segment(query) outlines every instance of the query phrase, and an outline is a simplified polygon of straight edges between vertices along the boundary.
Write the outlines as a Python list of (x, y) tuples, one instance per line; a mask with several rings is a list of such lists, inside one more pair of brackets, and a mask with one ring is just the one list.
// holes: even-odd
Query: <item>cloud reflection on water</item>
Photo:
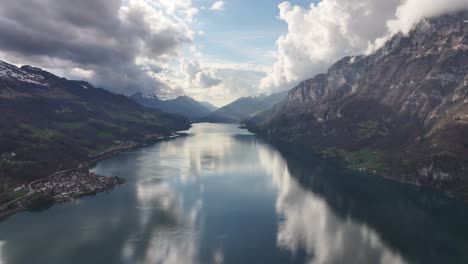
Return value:
[[(251, 150), (249, 155), (243, 154), (246, 149), (246, 144), (240, 144), (232, 134), (232, 127), (198, 125), (191, 130), (189, 136), (166, 142), (160, 143), (157, 148), (151, 148), (139, 158), (136, 168), (138, 176), (135, 187), (139, 218), (139, 233), (145, 233), (148, 238), (146, 244), (146, 249), (142, 251), (141, 239), (136, 242), (133, 238), (129, 238), (122, 251), (122, 258), (131, 262), (138, 258), (138, 263), (202, 263), (199, 253), (200, 233), (203, 228), (203, 224), (200, 220), (203, 214), (204, 206), (202, 196), (205, 189), (200, 177), (211, 177), (216, 175), (252, 173), (259, 169), (257, 163), (252, 161), (252, 156), (256, 158), (257, 144), (250, 144)], [(222, 247), (218, 247), (212, 251), (211, 263), (224, 263), (224, 253)], [(170, 219), (170, 223), (155, 224), (155, 214), (161, 219), (161, 214)], [(197, 191), (189, 197), (183, 190), (186, 186)], [(241, 130), (239, 135), (248, 133)], [(203, 131), (205, 127), (209, 127), (209, 131)], [(162, 173), (161, 168), (165, 168)]]
[(296, 255), (302, 250), (306, 252), (309, 263), (373, 263), (390, 264), (405, 263), (401, 256), (390, 249), (381, 239), (376, 231), (364, 224), (358, 223), (349, 218), (344, 219), (336, 215), (329, 207), (324, 199), (305, 189), (291, 175), (286, 162), (278, 151), (260, 145), (258, 151), (259, 159), (262, 166), (272, 176), (272, 180), (278, 191), (276, 203), (276, 210), (281, 220), (278, 227), (277, 246)]
[[(277, 190), (275, 209), (279, 220), (277, 230), (276, 243), (278, 247), (294, 256), (304, 252), (309, 263), (345, 263), (350, 261), (354, 263), (367, 263), (392, 264), (405, 263), (404, 259), (390, 248), (380, 237), (377, 231), (367, 225), (336, 214), (330, 207), (325, 199), (304, 188), (291, 174), (286, 161), (280, 152), (257, 138), (247, 134), (225, 134), (221, 131), (202, 132), (204, 125), (197, 125), (190, 136), (161, 144), (152, 155), (146, 155), (139, 165), (142, 170), (139, 174), (145, 177), (137, 182), (136, 191), (141, 217), (141, 230), (146, 230), (155, 224), (150, 219), (155, 215), (153, 208), (157, 208), (173, 221), (167, 226), (163, 225), (153, 229), (141, 263), (200, 263), (199, 249), (200, 231), (204, 228), (200, 218), (204, 209), (202, 194), (204, 188), (200, 178), (233, 173), (240, 178), (243, 173), (252, 174), (259, 170), (271, 176), (271, 183)], [(186, 194), (180, 190), (174, 190), (174, 184), (184, 186), (198, 186), (197, 198), (187, 199)], [(123, 250), (124, 258), (131, 258), (137, 249), (130, 242)], [(224, 252), (220, 248), (213, 252), (213, 262), (220, 263), (224, 260)], [(166, 167), (165, 178), (161, 180), (153, 169)]]
[[(122, 250), (122, 259), (129, 263), (134, 263), (136, 259), (138, 263), (203, 263), (200, 259), (199, 253), (200, 243), (200, 232), (203, 228), (200, 221), (204, 209), (202, 195), (204, 189), (199, 177), (205, 176), (211, 171), (229, 171), (231, 166), (240, 164), (236, 162), (228, 162), (230, 150), (234, 147), (232, 141), (227, 137), (214, 136), (210, 139), (202, 140), (196, 135), (160, 143), (157, 148), (152, 148), (138, 159), (138, 175), (135, 188), (138, 210), (139, 225), (137, 233), (144, 238), (129, 238)], [(213, 263), (223, 263), (224, 259), (222, 248), (216, 248), (212, 254)], [(195, 191), (190, 198), (181, 189), (188, 186), (192, 187)], [(220, 139), (222, 142), (212, 142)], [(144, 247), (141, 243), (146, 240)], [(164, 167), (164, 171), (159, 170)]]
[[(198, 221), (200, 214), (203, 209), (203, 204), (201, 199), (196, 200), (188, 205), (184, 205), (184, 198), (182, 193), (175, 192), (167, 179), (163, 180), (151, 178), (137, 181), (136, 186), (136, 194), (139, 217), (139, 226), (132, 232), (138, 234), (139, 238), (129, 237), (122, 250), (122, 259), (129, 263), (164, 263), (168, 264), (187, 263), (198, 263), (198, 243), (199, 235)], [(150, 172), (149, 176), (154, 175)]]
[[(94, 171), (100, 174), (127, 177), (127, 183), (110, 192), (81, 199), (77, 202), (55, 205), (38, 212), (21, 212), (0, 223), (0, 249), (0, 263), (45, 263), (52, 264), (71, 263), (187, 263), (358, 263), (397, 264), (406, 262), (417, 263), (466, 263), (467, 230), (465, 220), (468, 215), (467, 209), (437, 195), (421, 192), (395, 183), (352, 175), (326, 162), (313, 159), (301, 159), (304, 153), (279, 146), (273, 146), (235, 126), (198, 124), (190, 131), (191, 135), (124, 153), (99, 163)], [(51, 238), (44, 244), (44, 237)]]
[(6, 241), (0, 240), (0, 264), (6, 264), (6, 257), (3, 255), (5, 254), (4, 251), (4, 247), (6, 243)]

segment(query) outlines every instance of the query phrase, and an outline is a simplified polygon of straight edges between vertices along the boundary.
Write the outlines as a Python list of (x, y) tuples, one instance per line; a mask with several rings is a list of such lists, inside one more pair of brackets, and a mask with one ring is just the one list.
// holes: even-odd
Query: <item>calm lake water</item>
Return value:
[(102, 175), (116, 175), (127, 179), (127, 183), (109, 192), (67, 203), (16, 214), (0, 222), (0, 264), (31, 263), (63, 264), (78, 263), (347, 263), (468, 263), (468, 207), (462, 203), (447, 199), (439, 194), (396, 183), (374, 176), (363, 175), (345, 170), (288, 145), (273, 145), (233, 125), (197, 124), (182, 137), (124, 153), (99, 163), (94, 170)]

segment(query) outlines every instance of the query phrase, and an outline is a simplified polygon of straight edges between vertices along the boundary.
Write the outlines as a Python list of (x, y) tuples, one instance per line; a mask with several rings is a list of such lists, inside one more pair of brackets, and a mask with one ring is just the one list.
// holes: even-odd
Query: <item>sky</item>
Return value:
[(468, 0), (293, 0), (287, 2), (280, 0), (38, 0), (16, 0), (3, 2), (0, 8), (0, 59), (18, 65), (27, 64), (43, 68), (60, 76), (88, 81), (94, 85), (119, 93), (130, 95), (136, 92), (154, 94), (167, 99), (182, 95), (186, 95), (221, 106), (233, 101), (240, 97), (272, 93), (291, 89), (301, 81), (323, 72), (336, 61), (345, 56), (372, 53), (396, 33), (406, 34), (423, 19), (461, 10), (468, 10)]

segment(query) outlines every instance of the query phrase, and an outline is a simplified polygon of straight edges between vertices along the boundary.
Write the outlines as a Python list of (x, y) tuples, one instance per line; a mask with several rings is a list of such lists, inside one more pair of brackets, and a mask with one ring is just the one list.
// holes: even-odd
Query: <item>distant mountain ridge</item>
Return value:
[(203, 117), (208, 115), (216, 109), (216, 107), (206, 102), (200, 102), (190, 97), (186, 96), (180, 96), (174, 99), (166, 100), (161, 100), (155, 95), (146, 96), (139, 92), (130, 96), (131, 99), (147, 107), (158, 109), (165, 112), (170, 113), (182, 115), (192, 120), (192, 121), (196, 121)]
[(402, 181), (443, 189), (455, 196), (468, 200), (468, 22), (468, 11), (421, 21), (408, 35), (397, 34), (380, 49), (369, 56), (346, 57), (332, 65), (325, 74), (321, 74), (303, 82), (291, 90), (283, 103), (249, 120), (248, 125), (249, 129), (270, 138), (277, 138), (309, 147), (325, 157), (337, 158), (352, 168), (374, 172)]
[(85, 81), (74, 81), (61, 78), (39, 68), (28, 66), (19, 67), (0, 61), (0, 149), (0, 201), (5, 199), (4, 195), (10, 187), (43, 177), (60, 168), (67, 168), (88, 159), (92, 155), (114, 146), (120, 142), (141, 142), (151, 138), (167, 135), (178, 130), (184, 130), (190, 128), (190, 122), (186, 118), (143, 107), (126, 96), (118, 95), (101, 88), (96, 88)]
[(262, 95), (250, 97), (244, 97), (240, 98), (233, 102), (225, 106), (220, 108), (214, 112), (202, 119), (202, 120), (206, 122), (221, 123), (240, 123), (256, 114), (257, 114), (270, 108), (276, 104), (284, 100), (287, 96), (287, 92), (282, 92), (269, 95)]
[(220, 108), (210, 103), (205, 101), (201, 101), (200, 103), (211, 112), (213, 112), (217, 110), (218, 109)]

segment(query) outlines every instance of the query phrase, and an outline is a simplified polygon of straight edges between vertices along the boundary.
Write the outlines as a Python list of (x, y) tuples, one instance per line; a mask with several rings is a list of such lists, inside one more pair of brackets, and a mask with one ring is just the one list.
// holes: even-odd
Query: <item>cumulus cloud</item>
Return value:
[(221, 83), (222, 82), (221, 79), (218, 78), (204, 72), (198, 72), (196, 76), (196, 80), (199, 86), (205, 88), (215, 86)]
[(92, 71), (79, 68), (72, 68), (70, 71), (70, 75), (71, 75), (78, 78), (75, 79), (92, 79), (94, 76), (95, 78), (95, 73)]
[(420, 0), (407, 0), (397, 7), (394, 19), (387, 21), (388, 30), (385, 35), (375, 40), (368, 48), (367, 53), (371, 53), (379, 48), (394, 35), (400, 32), (407, 35), (411, 29), (420, 21), (425, 18), (435, 17), (444, 14), (454, 12), (461, 10), (468, 10), (468, 1), (464, 0), (431, 0), (429, 5), (428, 1)]
[(103, 0), (83, 1), (61, 0), (17, 0), (3, 2), (0, 11), (0, 52), (5, 58), (15, 63), (27, 63), (49, 68), (60, 68), (70, 76), (82, 77), (96, 84), (118, 92), (129, 93), (138, 90), (154, 92), (167, 87), (152, 74), (152, 70), (159, 67), (142, 65), (137, 62), (150, 60), (160, 67), (171, 58), (178, 54), (178, 49), (183, 45), (192, 41), (193, 33), (185, 22), (177, 16), (183, 16), (189, 20), (195, 11), (190, 5), (190, 1), (168, 1), (162, 0), (154, 2), (142, 0)]
[(409, 0), (411, 1), (406, 1), (397, 8), (396, 13), (396, 19), (390, 20), (388, 24), (390, 31), (394, 33), (398, 32), (402, 32), (406, 34), (410, 31), (415, 24), (424, 18), (437, 16), (443, 14), (453, 12), (460, 10), (468, 10), (468, 1), (464, 0), (431, 0), (430, 2), (422, 0)]
[(378, 38), (386, 29), (386, 21), (392, 17), (399, 0), (357, 0), (353, 1), (345, 0), (324, 0), (316, 5), (312, 4), (308, 9), (292, 5), (288, 2), (284, 2), (279, 5), (280, 13), (279, 18), (288, 24), (288, 33), (277, 40), (277, 60), (268, 76), (262, 80), (262, 89), (270, 90), (290, 88), (299, 81), (312, 77), (316, 74), (325, 71), (331, 64), (345, 55), (359, 53), (368, 46), (368, 40)]
[(181, 62), (181, 71), (186, 74), (187, 78), (188, 76), (189, 81), (192, 81), (195, 77), (197, 73), (201, 71), (200, 64), (197, 60), (191, 60), (183, 59)]
[(223, 11), (224, 9), (224, 1), (217, 1), (213, 3), (210, 9), (212, 10)]
[(226, 64), (222, 65), (211, 65), (209, 66), (218, 78), (222, 79), (222, 84), (214, 87), (210, 89), (207, 99), (216, 103), (220, 106), (224, 105), (242, 97), (255, 95), (259, 93), (258, 87), (259, 87), (260, 80), (266, 76), (265, 71), (262, 67), (248, 64), (243, 64), (233, 65)]
[(195, 85), (201, 88), (207, 88), (218, 85), (223, 81), (220, 78), (216, 77), (214, 71), (209, 68), (202, 68), (197, 60), (190, 60), (183, 59), (181, 63), (181, 71), (185, 74), (189, 81), (190, 85)]
[(312, 4), (308, 9), (293, 5), (288, 2), (284, 2), (279, 5), (279, 18), (288, 24), (288, 32), (277, 40), (277, 59), (266, 78), (261, 81), (261, 89), (272, 91), (290, 88), (302, 80), (312, 77), (316, 74), (323, 72), (333, 63), (343, 57), (349, 55), (361, 54), (373, 47), (377, 47), (388, 38), (398, 32), (407, 32), (418, 22), (424, 18), (462, 9), (468, 8), (468, 2), (464, 0), (353, 0), (323, 0), (317, 4)]
[[(180, 72), (183, 74), (177, 78), (172, 78), (172, 80), (179, 80), (170, 84), (174, 87), (186, 87), (184, 90), (187, 94), (199, 100), (208, 101), (218, 106), (222, 106), (244, 96), (249, 96), (257, 94), (260, 80), (266, 76), (266, 67), (250, 63), (240, 64), (232, 64), (224, 62), (218, 63), (202, 63), (197, 60), (192, 60), (182, 59), (180, 66)], [(209, 77), (206, 80), (206, 75)]]

